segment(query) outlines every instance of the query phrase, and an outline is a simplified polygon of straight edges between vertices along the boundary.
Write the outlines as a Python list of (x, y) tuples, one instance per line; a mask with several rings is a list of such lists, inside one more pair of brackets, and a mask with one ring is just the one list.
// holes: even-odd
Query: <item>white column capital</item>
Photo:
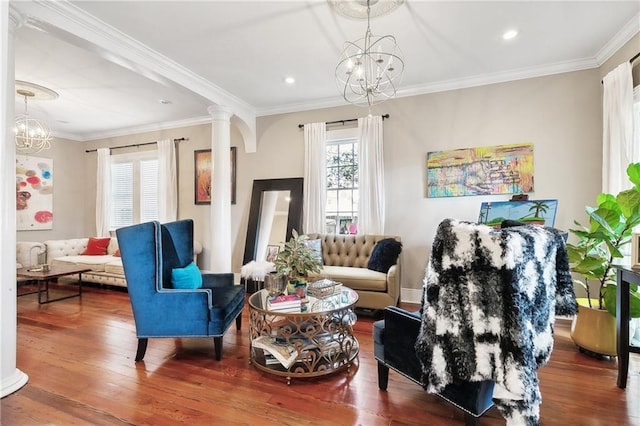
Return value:
[(25, 14), (19, 10), (17, 8), (14, 4), (10, 3), (9, 5), (8, 28), (9, 33), (12, 34), (26, 22), (27, 18)]
[(208, 112), (211, 116), (214, 121), (230, 121), (231, 117), (234, 115), (233, 110), (229, 107), (222, 105), (212, 105), (207, 108)]

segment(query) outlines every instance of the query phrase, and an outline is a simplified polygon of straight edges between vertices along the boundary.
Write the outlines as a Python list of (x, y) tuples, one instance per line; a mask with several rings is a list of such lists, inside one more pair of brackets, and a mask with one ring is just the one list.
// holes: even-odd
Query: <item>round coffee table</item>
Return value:
[(267, 291), (263, 289), (249, 296), (250, 336), (250, 361), (257, 369), (273, 374), (286, 377), (288, 385), (292, 378), (307, 378), (331, 374), (344, 369), (348, 372), (359, 351), (359, 344), (353, 333), (353, 326), (357, 319), (353, 309), (358, 299), (357, 293), (349, 288), (343, 286), (336, 294), (320, 298), (309, 297), (305, 312), (280, 312), (267, 309)]

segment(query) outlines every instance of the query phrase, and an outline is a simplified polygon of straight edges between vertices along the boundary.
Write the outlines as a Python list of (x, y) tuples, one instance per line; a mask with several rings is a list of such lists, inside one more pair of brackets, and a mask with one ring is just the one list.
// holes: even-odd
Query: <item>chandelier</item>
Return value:
[[(384, 1), (366, 0), (366, 9), (367, 28), (364, 37), (352, 42), (345, 42), (342, 54), (335, 70), (336, 82), (343, 97), (347, 102), (361, 106), (371, 106), (395, 97), (404, 69), (404, 63), (400, 49), (397, 45), (395, 37), (391, 35), (379, 36), (373, 35), (370, 28), (370, 19), (372, 15), (372, 6), (378, 5), (376, 16), (388, 13), (403, 3), (403, 0)], [(328, 0), (337, 12), (351, 18), (358, 17), (358, 7), (363, 8), (365, 4), (365, 0), (355, 1), (346, 1)]]
[(43, 100), (56, 99), (59, 94), (49, 89), (29, 82), (16, 81), (17, 94), (24, 97), (24, 114), (16, 116), (14, 128), (16, 151), (20, 153), (32, 154), (51, 148), (51, 132), (47, 125), (41, 121), (31, 117), (28, 112), (28, 98)]

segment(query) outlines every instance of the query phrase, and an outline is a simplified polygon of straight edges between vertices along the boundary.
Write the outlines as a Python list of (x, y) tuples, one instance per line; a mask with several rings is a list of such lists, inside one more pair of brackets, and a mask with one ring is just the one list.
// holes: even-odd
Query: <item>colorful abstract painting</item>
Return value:
[(49, 230), (53, 228), (53, 159), (16, 155), (16, 223), (18, 231), (33, 230)]
[[(194, 151), (194, 184), (195, 204), (199, 205), (211, 203), (212, 158), (211, 149), (199, 150)], [(236, 169), (237, 147), (230, 147), (230, 157), (231, 179), (230, 185), (231, 197), (231, 204), (236, 204)]]
[(530, 224), (535, 224), (553, 227), (554, 225), (558, 202), (558, 199), (547, 199), (543, 200), (511, 201), (486, 202), (482, 202), (478, 222), (493, 226), (499, 226), (503, 220), (508, 219), (515, 220)]
[(448, 197), (477, 195), (508, 194), (528, 193), (533, 191), (533, 144), (529, 143), (514, 144), (429, 152), (427, 156), (427, 197)]

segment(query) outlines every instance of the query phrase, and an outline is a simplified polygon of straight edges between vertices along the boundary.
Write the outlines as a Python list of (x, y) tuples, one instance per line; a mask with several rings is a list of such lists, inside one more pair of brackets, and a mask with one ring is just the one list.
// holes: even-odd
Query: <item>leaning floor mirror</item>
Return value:
[(285, 178), (281, 179), (274, 179), (254, 180), (248, 223), (243, 263), (246, 264), (252, 260), (263, 261), (274, 253), (275, 246), (279, 246), (290, 239), (293, 229), (301, 233), (302, 214), (303, 178)]

